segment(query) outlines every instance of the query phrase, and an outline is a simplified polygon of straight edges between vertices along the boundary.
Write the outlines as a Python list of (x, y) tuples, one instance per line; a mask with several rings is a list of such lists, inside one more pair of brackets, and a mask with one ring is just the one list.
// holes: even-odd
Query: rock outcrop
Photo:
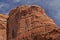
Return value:
[(8, 26), (7, 32), (8, 36), (7, 40), (60, 40), (60, 29), (58, 27), (51, 18), (46, 15), (44, 9), (41, 8), (41, 7), (34, 5), (30, 6), (24, 5), (26, 6), (20, 6), (10, 11), (8, 21), (7, 25), (8, 23), (7, 27)]
[(6, 29), (7, 25), (6, 27), (7, 23), (7, 19), (8, 17), (6, 15), (2, 14), (0, 14), (0, 40), (6, 40), (7, 36), (6, 31)]

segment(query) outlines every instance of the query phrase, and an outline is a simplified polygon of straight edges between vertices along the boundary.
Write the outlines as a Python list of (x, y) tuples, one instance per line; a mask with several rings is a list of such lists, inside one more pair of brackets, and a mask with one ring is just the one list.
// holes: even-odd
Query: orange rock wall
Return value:
[(40, 6), (34, 5), (31, 6), (26, 5), (17, 7), (16, 8), (11, 10), (9, 14), (9, 17), (3, 14), (0, 14), (0, 40), (60, 40), (60, 29), (54, 22), (51, 18), (47, 16), (44, 10), (44, 8), (43, 10)]
[(0, 14), (0, 40), (6, 40), (7, 36), (6, 32), (7, 22), (7, 16), (3, 14)]
[[(54, 23), (54, 21), (49, 17), (45, 14), (45, 11), (41, 7), (33, 5), (32, 6), (27, 6), (27, 5), (26, 6), (20, 6), (10, 11), (10, 14), (9, 14), (9, 19), (8, 19), (8, 30), (10, 31), (8, 32), (8, 40), (58, 40), (59, 39), (60, 40), (59, 37), (60, 36), (60, 31), (57, 25)], [(58, 36), (55, 38), (55, 36)], [(59, 30), (59, 31), (58, 30)], [(53, 32), (52, 32), (53, 31)], [(55, 33), (55, 34), (54, 33)], [(53, 34), (54, 34), (54, 35)]]

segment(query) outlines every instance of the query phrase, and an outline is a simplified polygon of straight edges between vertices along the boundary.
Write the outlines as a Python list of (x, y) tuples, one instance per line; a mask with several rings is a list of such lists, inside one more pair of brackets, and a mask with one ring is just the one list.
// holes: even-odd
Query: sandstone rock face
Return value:
[(7, 21), (7, 16), (3, 14), (0, 14), (0, 40), (6, 40), (6, 34), (7, 36), (6, 31), (6, 29), (7, 25), (6, 27), (7, 23), (6, 25)]
[(10, 11), (9, 17), (8, 20), (8, 30), (7, 28), (8, 32), (7, 30), (8, 36), (8, 38), (6, 39), (11, 40), (60, 40), (60, 29), (58, 27), (51, 18), (46, 15), (44, 9), (41, 8), (41, 7), (34, 5), (30, 6), (24, 5), (26, 6), (20, 6)]

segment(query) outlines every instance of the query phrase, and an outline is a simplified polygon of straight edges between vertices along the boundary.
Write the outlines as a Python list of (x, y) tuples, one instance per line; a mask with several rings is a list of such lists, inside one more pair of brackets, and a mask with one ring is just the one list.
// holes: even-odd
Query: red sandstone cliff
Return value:
[(6, 40), (6, 35), (7, 37), (6, 31), (6, 29), (7, 25), (6, 27), (7, 23), (7, 16), (3, 14), (0, 14), (0, 40)]
[[(0, 15), (0, 40), (6, 40), (7, 37), (7, 40), (60, 40), (60, 29), (58, 27), (51, 18), (47, 16), (42, 8), (38, 6), (20, 6), (12, 10), (11, 11), (9, 15), (9, 18), (5, 15), (1, 14)], [(8, 18), (8, 20), (6, 19)], [(7, 30), (5, 29), (7, 28)], [(5, 32), (7, 31), (7, 33)], [(8, 26), (9, 27), (7, 27), (7, 26)]]
[(60, 40), (60, 29), (58, 27), (51, 18), (46, 15), (44, 9), (40, 8), (42, 7), (36, 6), (30, 6), (24, 5), (26, 6), (20, 6), (10, 11), (8, 21), (8, 40)]

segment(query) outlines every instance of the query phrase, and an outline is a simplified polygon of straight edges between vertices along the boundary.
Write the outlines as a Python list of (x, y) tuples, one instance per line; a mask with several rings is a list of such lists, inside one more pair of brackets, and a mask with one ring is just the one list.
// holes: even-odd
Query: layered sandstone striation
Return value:
[(44, 10), (45, 9), (43, 9), (39, 6), (34, 5), (30, 6), (24, 5), (25, 6), (20, 6), (16, 8), (11, 10), (9, 14), (9, 17), (7, 23), (8, 24), (7, 27), (7, 32), (8, 36), (7, 40), (60, 40), (60, 29), (58, 27), (51, 18), (47, 16)]
[(6, 40), (6, 35), (7, 37), (6, 31), (6, 29), (7, 25), (6, 27), (7, 23), (7, 19), (8, 17), (6, 15), (2, 14), (0, 14), (0, 40)]

